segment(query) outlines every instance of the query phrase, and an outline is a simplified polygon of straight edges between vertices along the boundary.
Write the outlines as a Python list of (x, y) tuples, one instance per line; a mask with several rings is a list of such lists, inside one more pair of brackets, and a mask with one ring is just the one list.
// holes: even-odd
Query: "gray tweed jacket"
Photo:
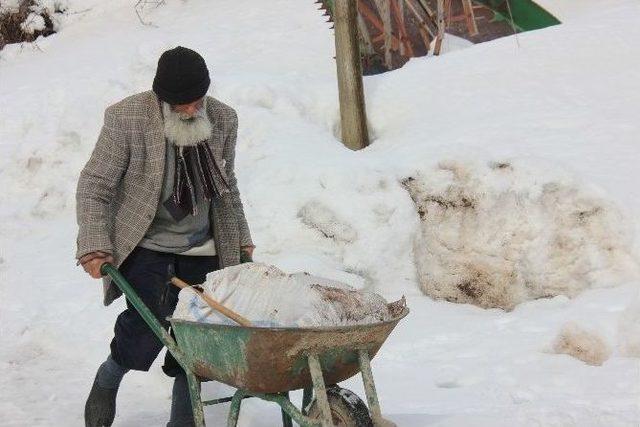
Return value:
[[(104, 115), (104, 123), (92, 154), (80, 175), (76, 193), (78, 231), (76, 259), (97, 250), (112, 253), (116, 264), (119, 267), (143, 237), (155, 216), (162, 186), (165, 157), (165, 141), (160, 101), (153, 91), (145, 91), (128, 97), (108, 107)], [(207, 112), (214, 128), (209, 143), (216, 161), (228, 184), (212, 202), (210, 213), (211, 229), (222, 268), (238, 264), (240, 260), (240, 247), (253, 244), (237, 186), (234, 170), (234, 163), (238, 121), (235, 109), (211, 97), (207, 98)], [(122, 293), (108, 278), (104, 278), (104, 304), (108, 305)]]

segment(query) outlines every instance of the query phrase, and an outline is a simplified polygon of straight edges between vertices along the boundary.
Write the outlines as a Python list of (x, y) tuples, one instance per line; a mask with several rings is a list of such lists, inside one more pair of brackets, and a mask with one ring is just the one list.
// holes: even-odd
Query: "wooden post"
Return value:
[(335, 33), (336, 59), (340, 109), (342, 143), (352, 150), (362, 149), (369, 144), (363, 88), (361, 61), (358, 42), (357, 5), (356, 0), (335, 0)]

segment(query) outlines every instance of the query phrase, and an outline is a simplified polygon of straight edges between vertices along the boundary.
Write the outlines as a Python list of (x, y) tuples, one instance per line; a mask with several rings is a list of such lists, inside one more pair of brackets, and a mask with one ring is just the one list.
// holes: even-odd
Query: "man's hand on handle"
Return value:
[(99, 251), (95, 251), (87, 254), (82, 257), (78, 260), (78, 264), (81, 264), (85, 271), (93, 278), (98, 279), (102, 277), (102, 275), (100, 272), (100, 267), (105, 263), (115, 263), (114, 259), (111, 254), (105, 252)]
[(241, 248), (241, 252), (240, 261), (241, 263), (248, 262), (252, 262), (253, 260), (252, 255), (255, 247), (254, 245), (249, 245), (251, 246), (242, 246)]
[(255, 248), (255, 245), (252, 245), (248, 246), (242, 246), (241, 249), (242, 250), (247, 253), (251, 258), (253, 253), (253, 252)]

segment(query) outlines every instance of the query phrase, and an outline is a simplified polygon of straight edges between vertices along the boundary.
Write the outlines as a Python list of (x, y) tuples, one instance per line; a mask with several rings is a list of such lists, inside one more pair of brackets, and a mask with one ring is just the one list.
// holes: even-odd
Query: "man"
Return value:
[[(93, 153), (80, 175), (77, 190), (77, 217), (79, 228), (76, 259), (93, 278), (101, 278), (100, 267), (105, 262), (115, 264), (165, 328), (169, 327), (165, 319), (176, 307), (178, 290), (166, 284), (170, 273), (188, 282), (201, 284), (208, 272), (239, 263), (241, 259), (250, 261), (254, 247), (238, 191), (234, 169), (235, 148), (237, 132), (237, 115), (232, 108), (206, 94), (210, 84), (209, 73), (204, 60), (198, 53), (183, 47), (176, 47), (161, 54), (153, 84), (153, 90), (132, 95), (105, 109), (103, 126)], [(115, 416), (115, 400), (120, 381), (128, 370), (148, 370), (162, 348), (162, 344), (131, 305), (117, 317), (109, 355), (98, 370), (85, 407), (86, 426), (110, 426)], [(167, 355), (163, 368), (167, 374), (175, 377), (169, 426), (194, 425), (186, 377), (173, 358)], [(103, 278), (105, 306), (109, 304), (121, 293), (107, 278)]]

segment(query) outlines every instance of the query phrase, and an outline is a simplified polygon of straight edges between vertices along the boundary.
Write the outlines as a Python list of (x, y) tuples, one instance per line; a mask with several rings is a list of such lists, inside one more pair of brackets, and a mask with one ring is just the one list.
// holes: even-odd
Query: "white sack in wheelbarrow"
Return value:
[[(337, 326), (373, 323), (388, 320), (392, 317), (386, 302), (382, 297), (374, 293), (356, 290), (348, 285), (304, 272), (288, 274), (271, 265), (257, 262), (245, 263), (209, 273), (201, 286), (205, 293), (232, 310), (247, 318), (256, 326), (304, 327)], [(236, 323), (210, 308), (193, 290), (187, 288), (180, 291), (178, 304), (173, 314), (174, 318), (200, 322), (230, 324)]]

